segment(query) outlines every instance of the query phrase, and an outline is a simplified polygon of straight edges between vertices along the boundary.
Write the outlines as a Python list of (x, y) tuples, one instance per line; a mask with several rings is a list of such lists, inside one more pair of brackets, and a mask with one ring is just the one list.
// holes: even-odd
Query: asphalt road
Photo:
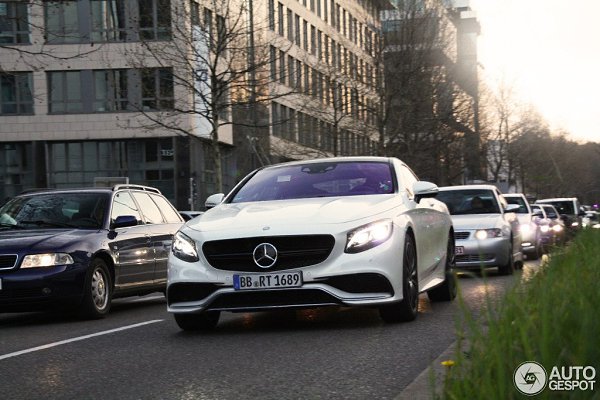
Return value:
[[(420, 314), (415, 322), (387, 326), (381, 321), (376, 310), (338, 308), (270, 313), (240, 314), (224, 313), (215, 332), (194, 334), (181, 332), (166, 309), (164, 297), (152, 295), (147, 297), (116, 300), (109, 316), (103, 320), (85, 321), (55, 313), (0, 314), (0, 399), (208, 399), (393, 399), (441, 353), (455, 340), (455, 320), (463, 311), (458, 303), (430, 303), (424, 294), (420, 299)], [(538, 268), (538, 262), (527, 262), (524, 270), (512, 276), (499, 276), (491, 271), (488, 277), (462, 275), (459, 280), (466, 306), (476, 314), (486, 302), (486, 293), (494, 300), (519, 279), (525, 279)]]

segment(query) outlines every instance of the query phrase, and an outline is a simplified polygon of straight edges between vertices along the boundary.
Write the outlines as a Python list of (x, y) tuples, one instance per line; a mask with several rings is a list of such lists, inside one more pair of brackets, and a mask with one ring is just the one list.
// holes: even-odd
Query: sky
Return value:
[(552, 129), (562, 129), (570, 133), (573, 140), (600, 142), (600, 0), (471, 0), (471, 8), (475, 11), (481, 26), (481, 33), (478, 44), (479, 60), (484, 69), (484, 79), (493, 87), (503, 80), (511, 84), (520, 100), (533, 104), (551, 125)]

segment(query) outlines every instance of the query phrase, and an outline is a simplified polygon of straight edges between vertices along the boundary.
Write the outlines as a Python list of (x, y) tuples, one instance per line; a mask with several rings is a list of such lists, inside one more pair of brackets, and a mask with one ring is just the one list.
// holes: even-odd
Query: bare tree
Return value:
[[(279, 55), (274, 49), (286, 46), (268, 35), (268, 22), (251, 15), (254, 10), (248, 7), (252, 2), (208, 0), (201, 6), (194, 2), (165, 2), (170, 9), (160, 11), (172, 15), (172, 39), (168, 46), (158, 42), (144, 40), (140, 51), (127, 54), (132, 64), (147, 67), (150, 63), (171, 72), (171, 84), (175, 91), (175, 101), (139, 108), (144, 118), (139, 123), (150, 129), (155, 128), (165, 129), (194, 140), (206, 140), (210, 142), (216, 190), (223, 191), (221, 144), (222, 135), (231, 135), (231, 125), (246, 127), (250, 130), (267, 127), (269, 122), (259, 116), (256, 109), (260, 105), (264, 106), (274, 99), (288, 96), (292, 91), (274, 91), (270, 67)], [(247, 111), (245, 118), (231, 118), (234, 109)], [(256, 146), (255, 136), (251, 134), (247, 137), (252, 146)]]
[(457, 182), (464, 172), (463, 150), (464, 146), (463, 138), (466, 132), (471, 132), (474, 125), (474, 99), (460, 86), (456, 73), (456, 27), (449, 12), (441, 1), (430, 1), (408, 0), (401, 3), (398, 9), (385, 15), (384, 47), (381, 55), (385, 65), (385, 100), (378, 117), (381, 129), (384, 125), (386, 142), (385, 152), (398, 155), (416, 169), (419, 174), (442, 183)]

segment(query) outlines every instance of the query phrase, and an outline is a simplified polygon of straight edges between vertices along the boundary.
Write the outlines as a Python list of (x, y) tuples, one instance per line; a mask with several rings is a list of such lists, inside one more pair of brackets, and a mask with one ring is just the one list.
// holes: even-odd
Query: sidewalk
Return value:
[(444, 381), (445, 371), (448, 367), (442, 365), (441, 362), (449, 360), (453, 360), (456, 347), (456, 342), (453, 342), (441, 355), (434, 360), (430, 366), (423, 371), (394, 399), (397, 400), (430, 400), (434, 398), (434, 395), (432, 385), (432, 377), (435, 377), (435, 391), (437, 396), (441, 395), (442, 386)]

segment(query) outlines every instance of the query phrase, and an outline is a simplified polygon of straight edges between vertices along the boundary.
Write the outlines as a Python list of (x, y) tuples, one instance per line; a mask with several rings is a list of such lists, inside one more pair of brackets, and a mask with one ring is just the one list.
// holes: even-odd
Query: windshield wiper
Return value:
[(47, 226), (65, 228), (75, 228), (78, 226), (68, 223), (60, 222), (56, 221), (40, 220), (21, 220), (23, 221), (18, 221), (22, 224), (33, 224), (39, 226)]

